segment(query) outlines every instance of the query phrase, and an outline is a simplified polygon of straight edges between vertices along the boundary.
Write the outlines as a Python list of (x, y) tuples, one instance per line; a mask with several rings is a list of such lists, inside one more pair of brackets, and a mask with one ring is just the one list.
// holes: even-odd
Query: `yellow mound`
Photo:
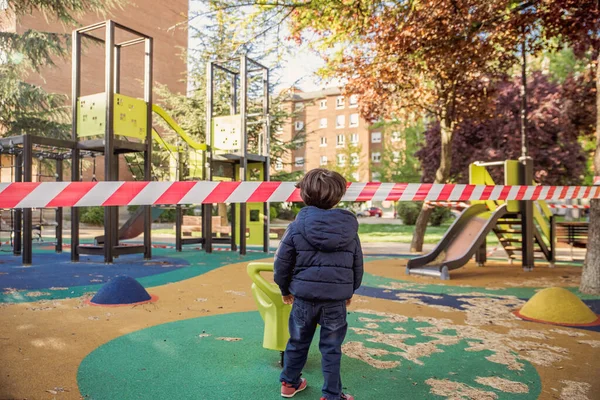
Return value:
[(532, 297), (516, 314), (523, 318), (537, 321), (557, 324), (572, 325), (582, 325), (593, 324), (599, 320), (598, 316), (591, 311), (575, 294), (563, 288), (555, 287), (544, 289)]

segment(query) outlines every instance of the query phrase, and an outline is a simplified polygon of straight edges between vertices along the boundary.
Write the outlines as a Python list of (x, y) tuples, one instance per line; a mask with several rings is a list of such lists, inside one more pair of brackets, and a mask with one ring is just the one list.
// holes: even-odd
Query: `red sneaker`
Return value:
[[(347, 395), (342, 393), (341, 397), (339, 398), (342, 400), (354, 400), (354, 397), (351, 395)], [(324, 397), (321, 397), (321, 400), (328, 400)]]
[(290, 398), (294, 396), (299, 392), (303, 391), (307, 386), (307, 382), (305, 378), (301, 378), (300, 383), (296, 389), (293, 385), (283, 382), (282, 383), (281, 392), (281, 396), (285, 398)]

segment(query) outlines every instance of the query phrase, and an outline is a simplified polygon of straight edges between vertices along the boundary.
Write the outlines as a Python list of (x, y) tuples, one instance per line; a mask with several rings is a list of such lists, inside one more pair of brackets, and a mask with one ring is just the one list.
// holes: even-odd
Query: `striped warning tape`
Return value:
[[(444, 207), (455, 208), (460, 209), (469, 207), (469, 203), (459, 202), (427, 202), (427, 205), (433, 207)], [(554, 209), (588, 209), (591, 207), (588, 205), (581, 205), (559, 204), (547, 204), (548, 207)]]
[[(295, 182), (213, 182), (207, 181), (185, 182), (118, 182), (86, 182), (0, 183), (0, 208), (66, 207), (188, 204), (235, 203), (291, 202), (300, 202), (299, 190), (295, 186)], [(452, 201), (495, 200), (551, 200), (600, 199), (600, 186), (497, 186), (449, 184), (372, 183), (351, 183), (342, 201)]]

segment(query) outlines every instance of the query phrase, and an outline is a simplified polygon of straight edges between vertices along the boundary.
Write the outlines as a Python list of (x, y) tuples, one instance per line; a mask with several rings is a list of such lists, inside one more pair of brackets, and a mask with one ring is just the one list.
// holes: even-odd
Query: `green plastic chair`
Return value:
[(274, 267), (273, 263), (250, 263), (247, 268), (247, 272), (253, 282), (252, 287), (252, 293), (257, 305), (260, 314), (265, 324), (263, 340), (263, 347), (267, 349), (281, 351), (282, 357), (289, 338), (288, 323), (292, 306), (283, 303), (282, 296), (279, 287), (274, 283), (268, 282), (261, 274), (261, 272), (274, 272)]

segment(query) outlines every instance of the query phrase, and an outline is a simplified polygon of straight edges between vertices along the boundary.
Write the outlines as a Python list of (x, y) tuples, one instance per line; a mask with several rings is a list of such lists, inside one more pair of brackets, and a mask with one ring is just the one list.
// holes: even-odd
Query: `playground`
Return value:
[[(286, 346), (290, 307), (283, 304), (278, 287), (272, 283), (273, 256), (277, 243), (271, 240), (269, 202), (300, 202), (294, 182), (270, 182), (269, 68), (246, 56), (207, 63), (206, 144), (195, 141), (152, 98), (152, 37), (109, 20), (73, 31), (73, 127), (71, 139), (52, 139), (27, 135), (0, 139), (0, 155), (8, 162), (1, 167), (0, 208), (4, 208), (0, 265), (0, 399), (280, 399), (281, 353)], [(440, 239), (419, 256), (395, 250), (394, 246), (364, 246), (365, 276), (348, 309), (349, 330), (342, 349), (343, 389), (360, 399), (595, 399), (600, 391), (599, 371), (600, 341), (600, 297), (579, 292), (581, 255), (588, 238), (582, 225), (557, 222), (546, 201), (600, 198), (600, 187), (536, 186), (532, 176), (532, 159), (472, 163), (469, 185), (370, 183), (350, 183), (344, 202), (393, 201), (469, 202)], [(120, 94), (120, 53), (130, 46), (144, 46), (144, 99)], [(86, 40), (101, 44), (106, 53), (104, 93), (87, 93), (81, 86), (81, 72)], [(313, 344), (304, 373), (310, 387), (296, 398), (319, 398), (322, 377), (317, 343)], [(80, 207), (103, 207), (102, 234), (83, 235)], [(153, 237), (152, 224), (167, 210), (175, 212), (174, 235)], [(84, 163), (96, 170), (95, 157), (104, 157), (104, 181), (84, 180)], [(120, 181), (119, 164), (124, 164), (139, 181)], [(138, 206), (121, 225), (119, 208)], [(502, 169), (504, 182), (494, 182), (489, 170)], [(42, 208), (54, 215), (53, 222), (45, 223)], [(56, 234), (42, 239), (42, 227)], [(229, 107), (213, 107), (225, 97)], [(494, 236), (495, 249), (487, 242)]]

